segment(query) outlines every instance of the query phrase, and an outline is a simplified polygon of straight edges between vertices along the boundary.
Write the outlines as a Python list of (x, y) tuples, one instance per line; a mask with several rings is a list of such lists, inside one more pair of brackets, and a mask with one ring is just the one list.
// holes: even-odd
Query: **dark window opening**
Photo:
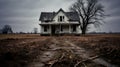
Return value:
[(44, 26), (44, 32), (47, 32), (48, 26)]
[(73, 25), (73, 32), (76, 32), (76, 27), (77, 26)]
[(59, 22), (63, 22), (64, 20), (64, 16), (59, 16), (58, 19)]
[(63, 31), (63, 26), (61, 26), (61, 31)]
[(62, 16), (60, 16), (60, 22), (62, 22)]

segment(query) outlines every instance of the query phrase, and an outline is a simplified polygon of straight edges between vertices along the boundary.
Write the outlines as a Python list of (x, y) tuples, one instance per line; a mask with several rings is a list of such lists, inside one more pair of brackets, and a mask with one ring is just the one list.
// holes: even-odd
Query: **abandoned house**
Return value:
[(41, 35), (52, 35), (61, 34), (59, 35), (68, 34), (75, 34), (73, 35), (79, 34), (79, 29), (80, 31), (79, 26), (79, 17), (77, 13), (75, 12), (66, 12), (62, 9), (61, 9), (57, 12), (41, 12), (40, 19), (38, 20), (42, 22), (39, 24), (41, 27)]

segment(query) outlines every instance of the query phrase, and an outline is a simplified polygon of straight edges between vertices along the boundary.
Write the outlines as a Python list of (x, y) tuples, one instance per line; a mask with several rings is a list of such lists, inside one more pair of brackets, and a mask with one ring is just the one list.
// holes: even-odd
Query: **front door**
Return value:
[(54, 26), (50, 27), (53, 28), (51, 30), (51, 34), (54, 35), (55, 35), (56, 27)]

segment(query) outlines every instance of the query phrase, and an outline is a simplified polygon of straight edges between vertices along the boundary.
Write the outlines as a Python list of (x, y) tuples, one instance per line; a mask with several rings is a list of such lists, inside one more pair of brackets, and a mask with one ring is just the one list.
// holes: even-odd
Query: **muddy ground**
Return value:
[(0, 67), (120, 67), (120, 34), (102, 34), (78, 36), (44, 36), (36, 35), (20, 34), (10, 34), (6, 35), (0, 35)]

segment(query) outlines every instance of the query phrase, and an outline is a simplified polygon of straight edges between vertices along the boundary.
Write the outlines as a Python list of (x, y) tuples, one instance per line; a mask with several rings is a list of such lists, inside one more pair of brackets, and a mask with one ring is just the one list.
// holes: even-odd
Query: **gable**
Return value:
[(60, 12), (56, 14), (54, 18), (53, 17), (54, 22), (58, 22), (58, 20), (60, 16), (64, 16), (64, 22), (68, 22), (69, 18), (66, 16), (64, 12), (60, 11)]

